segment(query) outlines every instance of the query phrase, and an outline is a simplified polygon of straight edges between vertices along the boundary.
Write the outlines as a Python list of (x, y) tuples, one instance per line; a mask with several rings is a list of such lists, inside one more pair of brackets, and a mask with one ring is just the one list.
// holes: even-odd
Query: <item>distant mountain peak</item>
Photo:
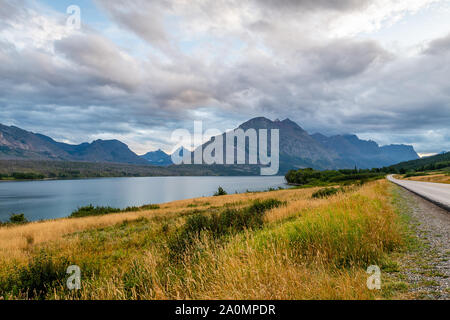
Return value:
[(267, 124), (271, 124), (274, 122), (269, 119), (265, 117), (255, 117), (243, 123), (238, 127), (241, 128), (250, 128), (259, 125)]
[(284, 119), (286, 120), (281, 121), (282, 125), (285, 126), (303, 130), (303, 128), (299, 126), (296, 122), (293, 121), (288, 118)]
[[(244, 130), (253, 129), (279, 129), (280, 137), (279, 149), (280, 153), (280, 165), (281, 173), (293, 168), (312, 167), (319, 169), (352, 168), (356, 165), (360, 168), (367, 168), (388, 166), (403, 161), (417, 159), (418, 155), (412, 146), (400, 145), (380, 146), (372, 140), (362, 140), (353, 134), (340, 135), (328, 137), (320, 133), (310, 135), (296, 123), (288, 118), (281, 121), (277, 119), (273, 121), (264, 117), (257, 117), (247, 121), (238, 127)], [(160, 149), (150, 152), (140, 157), (130, 150), (127, 145), (118, 140), (105, 140), (99, 139), (92, 142), (73, 145), (54, 141), (52, 138), (39, 134), (32, 133), (13, 126), (9, 127), (0, 124), (0, 159), (60, 160), (99, 162), (111, 162), (135, 164), (149, 164), (163, 166), (172, 165), (171, 156)], [(176, 151), (181, 155), (192, 152), (183, 147)]]
[(370, 168), (387, 166), (393, 164), (403, 161), (409, 160), (413, 160), (419, 157), (412, 146), (400, 145), (379, 146), (374, 140), (361, 140), (356, 134), (345, 134), (326, 137), (320, 134), (315, 134), (311, 136), (322, 144), (328, 149), (333, 150), (339, 155), (343, 164), (348, 167), (349, 167), (352, 162), (361, 168)]
[(148, 162), (148, 164), (154, 165), (157, 166), (168, 166), (172, 164), (171, 156), (167, 154), (167, 153), (160, 149), (157, 149), (159, 150), (147, 152), (146, 154), (141, 156), (141, 158)]
[(287, 118), (282, 121), (280, 122), (287, 124), (293, 124), (297, 125), (297, 123), (296, 123), (290, 119), (288, 118)]
[(160, 154), (169, 155), (161, 149), (158, 149), (154, 151), (147, 152), (144, 156), (146, 155), (153, 154)]
[(281, 121), (277, 119), (273, 121), (265, 117), (257, 117), (249, 120), (240, 125), (239, 128), (246, 130), (251, 128), (256, 130), (261, 129), (289, 129), (305, 131), (296, 123), (288, 118)]
[(49, 137), (41, 134), (37, 134), (13, 126), (9, 127), (0, 125), (0, 133), (2, 138), (0, 140), (0, 158), (7, 159), (56, 160), (78, 161), (101, 162), (126, 163), (131, 164), (146, 164), (146, 162), (130, 150), (127, 145), (117, 140), (96, 140), (91, 143), (84, 143), (77, 145), (73, 145), (56, 141)]

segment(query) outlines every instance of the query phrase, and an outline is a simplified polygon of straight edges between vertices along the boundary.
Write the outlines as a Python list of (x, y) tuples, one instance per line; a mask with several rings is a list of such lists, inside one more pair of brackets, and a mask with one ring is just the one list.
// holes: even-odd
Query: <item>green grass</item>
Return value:
[(337, 194), (339, 192), (343, 192), (346, 190), (342, 188), (324, 188), (317, 191), (312, 194), (312, 198), (316, 199), (319, 198), (326, 198), (333, 195)]
[(268, 199), (263, 201), (254, 201), (251, 206), (240, 209), (226, 209), (219, 214), (215, 213), (211, 215), (196, 214), (189, 217), (184, 225), (169, 241), (169, 247), (171, 260), (180, 260), (187, 249), (192, 246), (195, 241), (201, 237), (202, 233), (207, 233), (215, 240), (219, 239), (227, 235), (232, 234), (246, 230), (253, 230), (261, 228), (264, 223), (263, 218), (266, 211), (280, 206), (286, 204), (281, 201), (274, 199)]
[(113, 213), (130, 212), (146, 210), (155, 210), (161, 207), (158, 205), (152, 204), (146, 205), (139, 207), (128, 207), (124, 209), (115, 208), (111, 207), (98, 206), (94, 207), (91, 203), (91, 205), (79, 208), (70, 215), (70, 218), (77, 218), (91, 216), (97, 216), (109, 214)]
[(63, 287), (64, 281), (66, 277), (66, 270), (67, 266), (71, 265), (67, 259), (63, 258), (56, 258), (50, 255), (46, 251), (42, 251), (32, 259), (26, 266), (20, 267), (13, 273), (9, 274), (7, 278), (0, 282), (0, 292), (8, 292), (13, 295), (21, 296), (25, 296), (32, 299), (44, 299), (51, 290), (56, 287)]
[[(61, 239), (27, 248), (31, 259), (17, 263), (11, 260), (0, 265), (0, 288), (5, 299), (25, 298), (31, 287), (37, 292), (29, 297), (35, 299), (257, 299), (371, 299), (382, 296), (380, 292), (369, 292), (366, 286), (367, 265), (378, 264), (385, 270), (395, 270), (398, 266), (385, 256), (402, 249), (403, 241), (398, 217), (391, 208), (386, 183), (380, 181), (359, 187), (351, 188), (341, 197), (330, 198), (328, 202), (312, 200), (309, 190), (293, 190), (277, 191), (272, 194), (237, 195), (221, 198), (211, 197), (210, 203), (213, 209), (204, 205), (188, 209), (173, 203), (174, 212), (167, 211), (169, 204), (164, 206), (165, 214), (150, 214), (136, 220), (128, 220), (112, 225), (70, 234)], [(82, 269), (82, 289), (76, 295), (60, 286), (65, 280), (60, 264), (76, 264)], [(37, 279), (26, 278), (24, 271), (37, 270)], [(302, 201), (308, 203), (308, 207), (296, 208)], [(394, 286), (390, 291), (401, 290), (401, 286)]]
[(422, 176), (427, 176), (430, 174), (427, 172), (412, 172), (405, 174), (403, 178), (415, 177)]
[[(360, 204), (365, 202), (364, 198), (355, 197), (351, 215), (349, 215), (348, 208), (338, 208), (331, 210), (326, 208), (312, 212), (306, 212), (300, 216), (303, 218), (288, 222), (274, 229), (263, 231), (258, 237), (261, 243), (265, 243), (267, 239), (273, 239), (277, 242), (287, 244), (296, 254), (304, 259), (319, 257), (323, 261), (337, 267), (366, 266), (370, 263), (380, 264), (385, 253), (394, 250), (398, 245), (398, 239), (390, 236), (388, 232), (394, 232), (397, 225), (393, 216), (392, 227), (383, 223), (382, 229), (387, 233), (380, 240), (372, 237), (372, 231), (373, 225), (371, 221), (372, 217), (361, 210)], [(367, 200), (363, 208), (376, 212), (381, 204)]]

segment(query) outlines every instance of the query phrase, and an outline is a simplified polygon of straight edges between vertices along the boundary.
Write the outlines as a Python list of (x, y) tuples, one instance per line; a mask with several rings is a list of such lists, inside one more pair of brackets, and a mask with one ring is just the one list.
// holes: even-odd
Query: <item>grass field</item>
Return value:
[(450, 174), (442, 172), (443, 173), (437, 173), (433, 172), (426, 175), (409, 177), (405, 178), (407, 180), (419, 181), (426, 182), (443, 183), (450, 184)]
[[(0, 228), (0, 299), (255, 299), (374, 299), (387, 297), (385, 290), (369, 291), (366, 285), (367, 275), (366, 270), (369, 265), (379, 265), (382, 269), (390, 265), (390, 255), (404, 247), (404, 235), (402, 223), (391, 201), (390, 188), (396, 188), (381, 179), (361, 186), (344, 187), (336, 194), (323, 198), (311, 197), (319, 188), (295, 189), (184, 200), (161, 205), (159, 209), (80, 218), (64, 219)], [(76, 292), (65, 289), (66, 268), (70, 265), (79, 265), (82, 272), (82, 288)]]

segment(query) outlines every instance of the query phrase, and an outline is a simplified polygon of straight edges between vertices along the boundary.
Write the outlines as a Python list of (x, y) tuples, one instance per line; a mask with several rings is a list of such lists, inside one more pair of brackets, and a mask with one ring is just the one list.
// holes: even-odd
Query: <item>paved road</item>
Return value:
[(388, 180), (401, 186), (444, 208), (450, 211), (450, 184), (446, 184), (425, 182), (414, 181), (408, 180), (399, 180), (394, 178), (393, 175), (388, 176)]

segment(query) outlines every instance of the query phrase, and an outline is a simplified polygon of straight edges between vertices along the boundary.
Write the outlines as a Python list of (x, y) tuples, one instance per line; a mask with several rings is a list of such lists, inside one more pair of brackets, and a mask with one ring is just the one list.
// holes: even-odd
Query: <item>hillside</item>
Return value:
[(258, 175), (259, 173), (256, 167), (244, 166), (227, 166), (185, 165), (165, 167), (146, 165), (139, 165), (112, 163), (103, 163), (60, 161), (36, 160), (0, 160), (0, 180), (24, 180), (47, 179), (68, 179), (89, 178), (112, 177), (137, 177), (160, 176), (229, 176)]
[(420, 171), (440, 169), (447, 167), (450, 167), (450, 152), (440, 154), (415, 160), (403, 162), (393, 165), (389, 167), (390, 171), (400, 171), (404, 172), (411, 171)]
[(141, 164), (149, 164), (130, 150), (127, 145), (117, 140), (97, 140), (91, 143), (83, 143), (78, 145), (74, 145), (57, 142), (51, 138), (45, 135), (32, 133), (13, 126), (8, 127), (0, 124), (0, 159), (5, 160), (21, 159), (22, 160), (41, 160), (80, 161), (114, 163)]

